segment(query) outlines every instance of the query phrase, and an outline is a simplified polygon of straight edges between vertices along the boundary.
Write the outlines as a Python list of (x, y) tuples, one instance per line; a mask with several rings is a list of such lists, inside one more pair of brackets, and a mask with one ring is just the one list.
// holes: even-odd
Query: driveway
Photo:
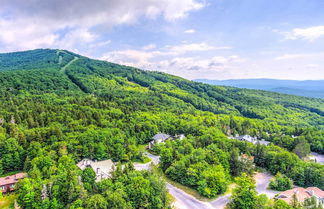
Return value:
[(135, 163), (133, 164), (135, 169), (138, 170), (149, 170), (150, 168), (151, 163), (153, 163), (155, 165), (159, 164), (160, 160), (160, 156), (153, 155), (147, 152), (143, 153), (152, 160), (151, 161), (145, 164), (137, 163)]
[(160, 160), (160, 156), (158, 156), (151, 154), (147, 152), (144, 154), (151, 159), (154, 165), (155, 165), (159, 164)]
[(263, 172), (264, 173), (257, 173), (254, 177), (254, 178), (256, 182), (256, 189), (259, 194), (265, 194), (269, 197), (267, 198), (273, 198), (276, 194), (280, 193), (280, 192), (268, 189), (267, 188), (270, 182), (270, 179), (274, 177), (271, 174)]

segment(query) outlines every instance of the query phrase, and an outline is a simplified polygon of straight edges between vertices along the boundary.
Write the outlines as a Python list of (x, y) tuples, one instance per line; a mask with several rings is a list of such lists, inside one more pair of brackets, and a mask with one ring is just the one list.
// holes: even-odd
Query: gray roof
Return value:
[(91, 167), (94, 171), (96, 174), (96, 181), (100, 181), (101, 179), (110, 178), (110, 172), (113, 170), (114, 164), (112, 161), (113, 160), (94, 161), (93, 161), (89, 159), (84, 159), (77, 163), (77, 166), (82, 170), (83, 170), (87, 167)]
[(267, 145), (271, 142), (263, 140), (258, 140), (259, 141), (256, 143), (260, 143), (262, 145)]
[(160, 139), (165, 140), (171, 137), (170, 135), (162, 133), (159, 133), (152, 137), (153, 139), (154, 140), (159, 140)]

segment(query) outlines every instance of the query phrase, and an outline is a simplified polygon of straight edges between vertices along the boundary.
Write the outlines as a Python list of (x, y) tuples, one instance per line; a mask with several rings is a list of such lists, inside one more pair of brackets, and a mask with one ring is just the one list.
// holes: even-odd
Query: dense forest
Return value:
[[(167, 208), (170, 200), (167, 196), (166, 186), (156, 173), (149, 171), (134, 171), (131, 162), (144, 160), (142, 145), (146, 145), (157, 132), (164, 132), (170, 134), (185, 134), (187, 139), (180, 141), (171, 141), (154, 148), (154, 152), (161, 155), (161, 168), (168, 177), (180, 183), (193, 188), (205, 197), (214, 197), (225, 192), (229, 183), (244, 173), (250, 174), (255, 167), (241, 156), (253, 156), (255, 165), (266, 169), (274, 174), (281, 173), (293, 180), (297, 186), (316, 186), (324, 190), (324, 166), (315, 163), (302, 161), (304, 157), (312, 151), (324, 154), (324, 100), (279, 94), (263, 91), (214, 86), (186, 80), (182, 78), (159, 72), (145, 71), (139, 69), (91, 59), (63, 50), (41, 49), (23, 52), (0, 54), (0, 175), (24, 170), (29, 176), (17, 185), (18, 203), (23, 208), (163, 208)], [(124, 170), (118, 166), (113, 174), (113, 178), (98, 182), (89, 170), (80, 171), (75, 164), (84, 157), (95, 160), (111, 159), (115, 162), (126, 165)], [(226, 136), (248, 134), (262, 138), (272, 142), (270, 146), (264, 146), (233, 140)]]

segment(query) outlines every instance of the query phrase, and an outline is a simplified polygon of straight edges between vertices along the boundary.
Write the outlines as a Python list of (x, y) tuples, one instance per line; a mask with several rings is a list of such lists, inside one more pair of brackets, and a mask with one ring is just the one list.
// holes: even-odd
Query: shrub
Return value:
[(287, 177), (288, 176), (282, 175), (282, 174), (278, 172), (274, 178), (275, 179), (270, 180), (270, 184), (269, 185), (270, 189), (276, 190), (279, 191), (284, 191), (292, 188), (293, 184), (292, 180)]

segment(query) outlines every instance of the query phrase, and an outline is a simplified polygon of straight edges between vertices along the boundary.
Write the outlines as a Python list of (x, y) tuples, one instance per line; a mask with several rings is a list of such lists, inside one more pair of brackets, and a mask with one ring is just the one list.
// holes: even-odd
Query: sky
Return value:
[(318, 0), (77, 0), (0, 0), (0, 53), (43, 48), (66, 49), (93, 58), (135, 67), (147, 70), (161, 71), (189, 79), (212, 79), (217, 80), (251, 78), (268, 78), (298, 80), (313, 80), (324, 79), (324, 0)]

